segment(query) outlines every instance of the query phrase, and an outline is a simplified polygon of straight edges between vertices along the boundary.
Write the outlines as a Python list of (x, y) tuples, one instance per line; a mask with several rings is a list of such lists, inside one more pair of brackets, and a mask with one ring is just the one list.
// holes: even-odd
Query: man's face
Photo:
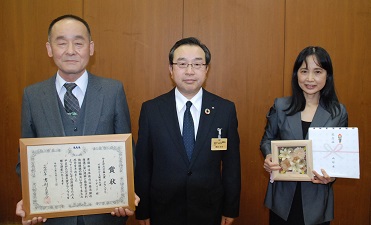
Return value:
[[(170, 65), (169, 68), (171, 75), (172, 80), (174, 81), (178, 89), (186, 98), (190, 99), (197, 94), (206, 79), (208, 68), (206, 64), (197, 69), (194, 68), (190, 65), (186, 68), (179, 68), (178, 65)], [(205, 54), (203, 50), (199, 46), (195, 45), (182, 45), (175, 50), (174, 53), (173, 63), (182, 64), (201, 64), (205, 64)]]
[(79, 21), (72, 19), (67, 18), (57, 22), (52, 28), (49, 42), (46, 43), (47, 50), (49, 57), (53, 57), (55, 63), (59, 69), (59, 75), (67, 81), (74, 81), (80, 77), (83, 73), (89, 61), (90, 56), (92, 56), (94, 52), (94, 45), (93, 41), (90, 41), (88, 31), (84, 24)]

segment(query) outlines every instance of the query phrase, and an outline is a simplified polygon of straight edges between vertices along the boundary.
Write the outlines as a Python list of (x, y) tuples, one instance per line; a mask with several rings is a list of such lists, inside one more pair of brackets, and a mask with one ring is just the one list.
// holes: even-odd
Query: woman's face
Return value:
[(311, 96), (320, 97), (320, 90), (325, 86), (326, 82), (327, 75), (327, 71), (322, 68), (318, 65), (317, 58), (313, 55), (309, 55), (298, 70), (297, 75), (298, 73), (298, 83), (300, 87), (303, 91), (305, 97)]

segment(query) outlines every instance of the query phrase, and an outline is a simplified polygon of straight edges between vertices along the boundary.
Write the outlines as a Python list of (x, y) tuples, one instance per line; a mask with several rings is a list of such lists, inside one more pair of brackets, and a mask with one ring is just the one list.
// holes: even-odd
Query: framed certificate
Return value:
[(311, 140), (280, 140), (278, 141), (271, 141), (272, 159), (273, 162), (279, 164), (282, 170), (276, 171), (272, 171), (271, 178), (272, 181), (278, 180), (281, 181), (310, 181), (313, 176), (312, 169), (312, 144)]
[(135, 200), (133, 171), (132, 134), (113, 134), (111, 135), (77, 136), (42, 138), (32, 138), (20, 139), (20, 155), (22, 179), (22, 190), (24, 209), (26, 213), (25, 219), (31, 219), (39, 216), (47, 218), (106, 213), (111, 213), (117, 206), (135, 210)]

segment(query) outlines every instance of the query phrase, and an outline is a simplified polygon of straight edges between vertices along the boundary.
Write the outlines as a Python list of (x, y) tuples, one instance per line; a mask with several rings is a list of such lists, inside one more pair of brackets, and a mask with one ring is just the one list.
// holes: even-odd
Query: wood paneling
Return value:
[[(123, 82), (130, 110), (132, 126), (133, 140), (137, 140), (139, 114), (142, 103), (168, 91), (173, 87), (168, 68), (168, 53), (171, 47), (176, 41), (182, 37), (182, 22), (183, 2), (180, 0), (158, 0), (150, 1), (142, 0), (110, 1), (90, 0), (89, 4), (85, 4), (84, 14), (86, 19), (92, 27), (93, 37), (95, 44), (95, 54), (89, 68), (92, 73), (102, 76), (119, 80)], [(132, 216), (128, 221), (128, 225), (138, 224)]]
[(284, 42), (284, 1), (270, 0), (252, 0), (246, 1), (236, 0), (230, 1), (198, 0), (187, 0), (184, 7), (184, 37), (191, 36), (199, 37), (210, 49), (212, 57), (206, 88), (212, 92), (235, 102), (238, 116), (241, 146), (242, 184), (240, 216), (236, 221), (235, 225), (256, 224), (264, 224), (268, 222), (268, 210), (262, 205), (268, 180), (268, 175), (263, 169), (263, 158), (260, 153), (259, 146), (266, 120), (265, 116), (273, 102), (274, 98), (283, 95), (282, 82), (283, 78)]
[(5, 0), (0, 1), (0, 24), (1, 28), (0, 39), (0, 46), (2, 59), (0, 61), (1, 75), (2, 81), (0, 85), (0, 94), (2, 97), (0, 101), (0, 111), (1, 115), (0, 130), (0, 138), (1, 148), (0, 155), (2, 172), (0, 174), (0, 180), (4, 182), (0, 189), (0, 198), (2, 203), (0, 207), (0, 223), (6, 221), (20, 221), (20, 218), (15, 215), (15, 205), (21, 198), (20, 183), (15, 172), (15, 166), (18, 160), (18, 140), (20, 136), (20, 121), (21, 101), (23, 92), (23, 88), (31, 84), (45, 79), (51, 76), (56, 70), (51, 60), (48, 58), (45, 46), (47, 39), (47, 30), (51, 20), (60, 15), (70, 13), (82, 15), (82, 1), (75, 0), (51, 1), (36, 0), (32, 1), (23, 0), (19, 1)]
[(349, 126), (358, 127), (360, 139), (361, 180), (337, 179), (334, 185), (335, 195), (335, 219), (332, 224), (370, 224), (371, 174), (370, 176), (371, 153), (368, 149), (369, 144), (368, 139), (371, 122), (369, 116), (371, 112), (371, 93), (368, 87), (371, 83), (371, 74), (367, 67), (371, 59), (371, 49), (370, 45), (371, 35), (371, 2), (367, 0), (354, 1), (350, 0), (338, 1), (334, 0), (328, 1), (317, 0), (304, 3), (299, 0), (286, 1), (285, 68), (285, 94), (290, 93), (290, 87), (292, 68), (295, 59), (300, 51), (306, 46), (315, 45), (324, 47), (329, 53), (332, 59), (334, 70), (334, 77), (337, 93), (340, 100), (346, 107), (349, 114)]
[(137, 0), (116, 1), (112, 0), (107, 1), (93, 0), (85, 4), (85, 17), (92, 27), (93, 37), (96, 52), (93, 61), (90, 65), (89, 70), (98, 75), (108, 77), (122, 81), (124, 85), (131, 114), (132, 130), (135, 141), (137, 138), (139, 114), (142, 103), (168, 91), (173, 88), (168, 68), (168, 53), (174, 42), (182, 37), (182, 6), (183, 4), (181, 0), (157, 0), (153, 1)]
[[(14, 215), (15, 205), (21, 197), (19, 182), (15, 174), (18, 140), (20, 132), (20, 113), (23, 88), (33, 83), (46, 79), (57, 71), (53, 62), (46, 54), (45, 47), (48, 26), (51, 20), (62, 14), (71, 13), (81, 16), (90, 24), (96, 51), (88, 68), (94, 74), (119, 80), (124, 83), (131, 115), (133, 134), (137, 140), (139, 112), (142, 102), (153, 98), (173, 88), (168, 71), (168, 52), (173, 44), (182, 37), (196, 36), (209, 47), (212, 57), (206, 89), (236, 103), (241, 141), (242, 185), (240, 217), (236, 220), (235, 225), (256, 224), (268, 224), (268, 210), (262, 205), (269, 176), (262, 169), (263, 160), (258, 146), (265, 126), (265, 116), (275, 97), (279, 97), (290, 94), (291, 69), (296, 56), (306, 45), (320, 45), (328, 50), (333, 59), (336, 86), (341, 102), (345, 104), (349, 113), (349, 125), (360, 127), (361, 161), (361, 180), (338, 179), (335, 184), (335, 221), (331, 224), (370, 224), (370, 156), (367, 150), (366, 131), (370, 124), (370, 110), (371, 94), (366, 85), (370, 84), (370, 74), (366, 63), (370, 62), (371, 48), (366, 41), (371, 40), (371, 2), (367, 0), (322, 1), (316, 0), (304, 4), (299, 0), (202, 0), (156, 0), (152, 1), (138, 0), (108, 1), (90, 0), (49, 0), (19, 1), (5, 0), (0, 2), (0, 25), (2, 29), (0, 36), (0, 47), (3, 57), (0, 63), (2, 78), (0, 85), (0, 112), (2, 116), (0, 122), (0, 141), (3, 147), (0, 156), (3, 171), (0, 178), (7, 183), (0, 188), (2, 203), (0, 207), (0, 224), (7, 221), (20, 222), (19, 218)], [(138, 224), (131, 216), (128, 225)]]

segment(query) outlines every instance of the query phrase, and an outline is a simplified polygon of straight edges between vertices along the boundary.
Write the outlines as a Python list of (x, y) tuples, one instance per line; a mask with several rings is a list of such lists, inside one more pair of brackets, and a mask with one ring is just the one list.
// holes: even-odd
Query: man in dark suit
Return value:
[[(46, 46), (49, 57), (52, 57), (58, 68), (57, 74), (45, 81), (27, 87), (24, 92), (22, 107), (22, 137), (26, 138), (95, 135), (127, 133), (131, 132), (129, 112), (122, 82), (95, 76), (86, 71), (86, 67), (94, 51), (94, 43), (91, 39), (90, 29), (86, 21), (74, 15), (64, 15), (53, 20), (49, 27), (48, 38)], [(46, 219), (39, 217), (27, 221), (23, 220), (24, 214), (22, 199), (17, 205), (16, 214), (22, 217), (22, 224), (34, 224), (43, 221), (47, 224), (64, 225), (113, 225), (124, 225), (127, 219), (126, 215), (134, 215), (129, 209), (117, 208), (110, 214), (95, 215)], [(17, 172), (20, 176), (20, 163), (17, 163)], [(73, 86), (72, 92), (68, 90), (69, 85)]]
[(231, 102), (204, 90), (202, 86), (206, 79), (211, 56), (207, 47), (195, 38), (185, 38), (175, 43), (169, 54), (169, 70), (176, 87), (169, 92), (154, 99), (143, 103), (140, 116), (138, 142), (136, 148), (136, 159), (135, 182), (136, 193), (142, 198), (136, 212), (136, 218), (140, 220), (140, 224), (150, 225), (210, 225), (231, 224), (239, 214), (240, 188), (240, 160), (238, 127), (235, 105)]

